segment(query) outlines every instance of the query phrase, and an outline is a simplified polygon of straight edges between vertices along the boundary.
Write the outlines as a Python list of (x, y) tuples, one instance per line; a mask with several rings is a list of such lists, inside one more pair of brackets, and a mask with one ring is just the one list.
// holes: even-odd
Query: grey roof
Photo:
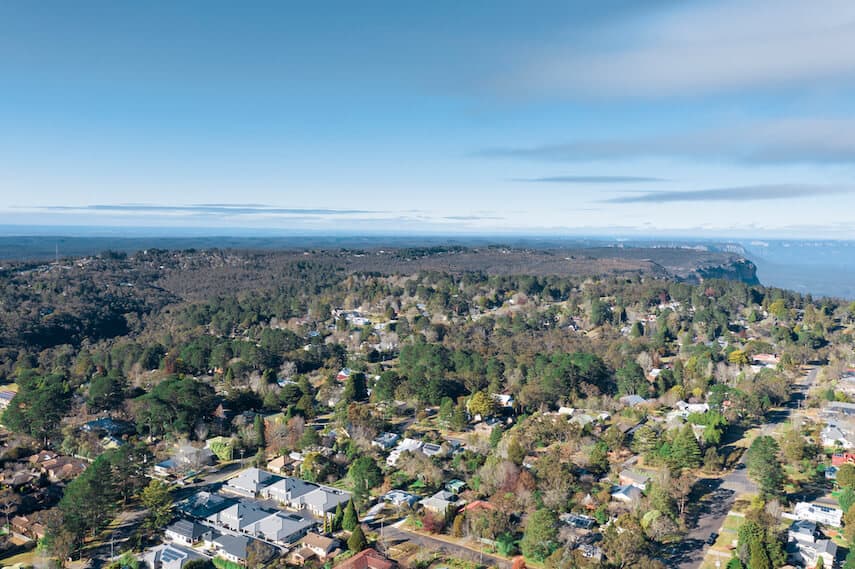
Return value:
[(227, 553), (234, 556), (239, 559), (245, 560), (247, 557), (247, 548), (250, 542), (250, 538), (238, 535), (225, 534), (214, 540), (214, 542), (223, 550)]
[(184, 514), (197, 519), (207, 518), (229, 507), (235, 503), (235, 500), (218, 495), (203, 491), (195, 494), (178, 504), (178, 510)]
[(195, 541), (201, 537), (208, 529), (207, 527), (192, 521), (184, 519), (180, 519), (166, 528), (167, 530), (187, 538), (193, 541)]

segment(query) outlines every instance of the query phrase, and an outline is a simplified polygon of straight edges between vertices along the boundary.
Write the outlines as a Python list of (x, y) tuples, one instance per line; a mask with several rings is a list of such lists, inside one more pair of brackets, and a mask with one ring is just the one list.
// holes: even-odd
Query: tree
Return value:
[(343, 530), (352, 531), (359, 525), (358, 516), (352, 499), (348, 501), (348, 502), (344, 510), (341, 526)]
[(273, 547), (260, 540), (254, 539), (249, 542), (246, 550), (247, 554), (246, 565), (248, 569), (258, 569), (262, 567), (272, 558), (275, 553)]
[(520, 545), (523, 555), (527, 558), (539, 562), (547, 558), (557, 548), (557, 520), (553, 512), (545, 508), (541, 508), (532, 513), (527, 520), (524, 533)]
[(159, 480), (153, 478), (150, 483), (141, 492), (140, 499), (143, 505), (148, 511), (148, 515), (145, 522), (145, 527), (154, 531), (158, 530), (164, 526), (171, 518), (172, 499), (167, 485)]
[(348, 475), (353, 483), (354, 493), (361, 502), (367, 497), (370, 491), (380, 485), (383, 480), (383, 476), (374, 459), (368, 456), (359, 456), (351, 465), (348, 471)]
[(260, 449), (263, 449), (265, 446), (265, 426), (263, 417), (259, 414), (257, 414), (254, 419), (253, 430), (255, 446)]
[(473, 394), (468, 403), (468, 410), (471, 415), (479, 415), (482, 417), (488, 417), (495, 413), (496, 406), (494, 400), (489, 395), (482, 391), (478, 391)]
[(656, 449), (659, 445), (658, 435), (651, 427), (646, 424), (642, 424), (635, 432), (632, 436), (631, 449), (640, 454), (646, 454)]
[(765, 435), (758, 437), (753, 441), (746, 454), (746, 463), (749, 475), (759, 486), (763, 496), (779, 496), (783, 491), (783, 470), (777, 456), (779, 448), (776, 441), (770, 436)]
[(367, 548), (368, 545), (367, 540), (360, 525), (356, 525), (347, 541), (348, 549), (353, 552), (359, 552)]
[(643, 370), (639, 364), (633, 361), (629, 361), (622, 367), (616, 371), (615, 376), (617, 383), (618, 393), (621, 395), (646, 394), (648, 388), (648, 384)]
[(675, 467), (682, 468), (695, 468), (701, 465), (701, 451), (691, 425), (687, 424), (678, 432), (673, 442), (671, 453), (671, 460)]
[(333, 532), (341, 530), (343, 521), (344, 513), (341, 503), (338, 503), (331, 523)]
[(368, 395), (365, 375), (360, 372), (353, 372), (348, 376), (343, 393), (343, 402), (348, 403), (368, 400)]
[(849, 552), (846, 557), (843, 565), (843, 569), (855, 569), (855, 548), (850, 544)]
[(855, 504), (855, 490), (849, 487), (847, 487), (842, 490), (838, 496), (838, 502), (842, 511), (844, 512), (848, 511), (853, 504)]
[(837, 484), (842, 488), (846, 488), (855, 489), (855, 464), (849, 463), (845, 463), (839, 467), (836, 478)]

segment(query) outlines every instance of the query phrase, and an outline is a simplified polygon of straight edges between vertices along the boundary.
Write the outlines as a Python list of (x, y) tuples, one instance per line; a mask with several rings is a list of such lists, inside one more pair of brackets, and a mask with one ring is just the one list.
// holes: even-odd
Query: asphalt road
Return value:
[[(722, 477), (699, 479), (695, 486), (694, 494), (697, 499), (697, 518), (694, 526), (682, 541), (663, 556), (667, 566), (683, 569), (697, 569), (703, 560), (707, 546), (705, 542), (712, 533), (718, 533), (737, 496), (757, 493), (757, 486), (748, 478), (744, 453), (735, 468)], [(816, 379), (820, 367), (815, 367), (793, 384), (790, 399), (784, 408), (771, 411), (768, 422), (760, 426), (760, 434), (765, 435), (771, 434), (781, 424), (798, 414), (798, 410)]]

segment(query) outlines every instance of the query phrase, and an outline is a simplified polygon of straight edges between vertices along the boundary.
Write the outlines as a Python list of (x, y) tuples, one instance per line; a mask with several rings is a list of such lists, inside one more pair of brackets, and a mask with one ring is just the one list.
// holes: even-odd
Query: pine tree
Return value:
[(343, 517), (344, 515), (341, 503), (339, 503), (336, 508), (335, 513), (332, 519), (331, 525), (331, 529), (333, 532), (342, 530)]
[(342, 529), (349, 531), (353, 531), (359, 524), (359, 519), (352, 499), (348, 501), (348, 503), (344, 510), (342, 521)]
[(753, 540), (750, 544), (749, 548), (750, 554), (749, 567), (752, 569), (772, 569), (771, 562), (762, 541), (758, 540)]
[(265, 426), (263, 417), (260, 415), (256, 415), (254, 421), (254, 433), (255, 443), (256, 447), (260, 449), (265, 447)]
[(674, 440), (671, 452), (672, 463), (679, 468), (697, 468), (701, 463), (701, 451), (692, 429), (691, 425), (685, 425), (678, 433)]
[(359, 552), (367, 548), (368, 545), (367, 540), (360, 525), (357, 525), (350, 536), (347, 541), (348, 549), (353, 552)]

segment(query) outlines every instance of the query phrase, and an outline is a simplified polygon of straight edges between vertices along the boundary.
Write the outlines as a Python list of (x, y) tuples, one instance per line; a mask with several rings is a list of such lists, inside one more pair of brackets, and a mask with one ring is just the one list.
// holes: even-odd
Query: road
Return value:
[[(665, 565), (687, 569), (697, 569), (704, 559), (706, 546), (705, 542), (712, 533), (718, 533), (737, 496), (757, 493), (756, 484), (749, 479), (745, 465), (745, 453), (733, 469), (719, 478), (702, 478), (696, 483), (694, 495), (698, 505), (696, 522), (688, 534), (677, 547), (670, 549)], [(814, 383), (820, 368), (814, 366), (810, 371), (793, 383), (789, 400), (784, 408), (772, 410), (767, 417), (767, 422), (759, 426), (760, 435), (771, 435), (778, 426), (798, 414), (808, 392)]]
[[(92, 567), (96, 569), (108, 563), (111, 558), (111, 550), (116, 555), (128, 549), (128, 542), (140, 525), (144, 521), (148, 511), (142, 507), (132, 510), (127, 510), (120, 513), (110, 536), (107, 540), (85, 549), (82, 556), (92, 560)], [(240, 462), (234, 462), (214, 471), (201, 474), (197, 477), (199, 482), (175, 488), (171, 491), (173, 499), (177, 502), (200, 490), (206, 490), (213, 491), (217, 490), (223, 481), (232, 476), (242, 468)]]
[(395, 525), (382, 527), (382, 541), (384, 549), (406, 542), (414, 544), (420, 548), (430, 551), (448, 554), (458, 558), (468, 560), (483, 565), (500, 569), (511, 569), (512, 561), (485, 553), (481, 553), (459, 545), (430, 537), (420, 534), (407, 531)]

